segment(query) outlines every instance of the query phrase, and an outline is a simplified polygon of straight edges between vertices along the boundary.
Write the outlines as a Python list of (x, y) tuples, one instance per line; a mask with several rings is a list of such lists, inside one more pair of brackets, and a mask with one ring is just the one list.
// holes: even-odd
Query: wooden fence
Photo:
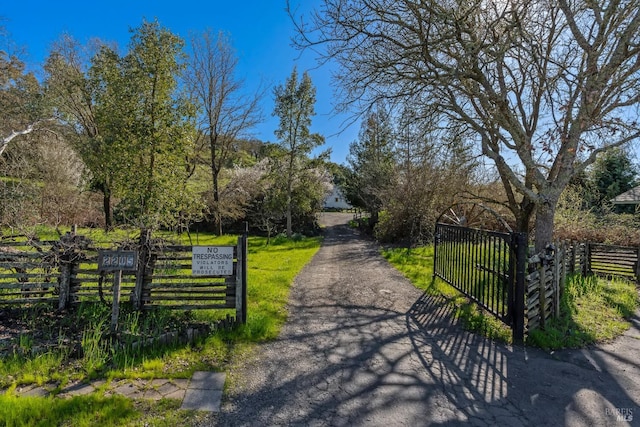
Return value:
[(606, 277), (618, 277), (640, 282), (640, 247), (629, 247), (617, 246), (594, 243), (559, 242), (553, 245), (544, 253), (535, 255), (528, 259), (528, 274), (526, 278), (527, 288), (526, 294), (527, 304), (527, 330), (543, 328), (550, 318), (559, 317), (560, 303), (567, 275), (577, 273), (585, 276), (594, 274)]
[(246, 319), (246, 289), (247, 235), (239, 236), (237, 246), (233, 246), (233, 267), (231, 275), (192, 275), (192, 247), (164, 244), (143, 235), (137, 244), (127, 243), (120, 248), (137, 250), (139, 258), (137, 271), (122, 272), (116, 295), (114, 295), (115, 272), (107, 272), (98, 268), (99, 252), (110, 248), (99, 247), (85, 237), (68, 233), (58, 241), (43, 242), (24, 238), (3, 239), (0, 243), (0, 305), (24, 305), (38, 303), (48, 303), (60, 310), (85, 302), (104, 302), (112, 305), (117, 294), (128, 298), (134, 307), (140, 310), (149, 310), (161, 308), (184, 310), (205, 309), (235, 309), (237, 320), (244, 323)]
[(569, 265), (568, 261), (573, 258), (567, 258), (566, 245), (550, 246), (547, 251), (529, 258), (527, 262), (529, 274), (525, 277), (526, 287), (526, 327), (527, 331), (539, 328), (543, 328), (549, 319), (560, 316), (560, 299), (563, 291)]
[(560, 304), (567, 276), (576, 273), (586, 276), (592, 274), (621, 277), (638, 281), (640, 277), (640, 248), (605, 245), (601, 244), (564, 242), (551, 245), (543, 253), (528, 257), (523, 244), (513, 239), (517, 233), (499, 233), (437, 223), (436, 227), (434, 255), (434, 275), (447, 282), (501, 320), (512, 327), (514, 340), (521, 340), (528, 331), (538, 328), (544, 328), (549, 320), (560, 315)]
[(580, 254), (580, 258), (586, 272), (603, 276), (612, 277), (622, 277), (634, 280), (640, 282), (640, 247), (629, 247), (590, 243), (582, 244), (583, 247), (577, 249)]

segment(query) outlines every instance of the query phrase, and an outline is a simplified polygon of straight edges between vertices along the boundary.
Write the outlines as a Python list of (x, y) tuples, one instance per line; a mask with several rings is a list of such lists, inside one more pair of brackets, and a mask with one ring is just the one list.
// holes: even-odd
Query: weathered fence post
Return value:
[(72, 299), (73, 294), (76, 290), (72, 288), (73, 278), (76, 276), (82, 256), (81, 252), (82, 236), (77, 236), (74, 229), (74, 233), (68, 233), (60, 238), (59, 245), (60, 250), (57, 255), (58, 259), (60, 275), (59, 282), (58, 310), (66, 309)]
[(143, 305), (143, 289), (146, 281), (147, 267), (150, 263), (151, 241), (151, 230), (146, 229), (142, 229), (140, 233), (138, 263), (136, 273), (136, 278), (134, 291), (131, 297), (132, 302), (135, 310), (141, 310)]
[(516, 258), (515, 269), (515, 276), (514, 285), (515, 283), (514, 295), (512, 320), (512, 335), (514, 343), (522, 343), (524, 339), (525, 305), (525, 283), (527, 259), (527, 250), (528, 238), (526, 233), (512, 233), (512, 246), (514, 250)]
[(113, 298), (112, 305), (111, 328), (111, 332), (116, 334), (118, 327), (118, 322), (120, 307), (120, 290), (121, 284), (122, 270), (118, 269), (113, 272), (114, 276), (113, 281)]
[(581, 272), (583, 277), (587, 277), (588, 276), (591, 269), (591, 246), (590, 242), (585, 242), (584, 247), (584, 256), (582, 265), (581, 263), (582, 270)]
[(560, 314), (560, 307), (561, 285), (561, 277), (562, 265), (564, 258), (560, 255), (563, 254), (563, 248), (562, 248), (559, 243), (555, 245), (556, 249), (554, 256), (554, 272), (553, 276), (554, 292), (554, 299), (553, 303), (554, 313), (554, 318), (559, 318)]
[(237, 252), (236, 281), (236, 313), (237, 321), (242, 324), (246, 324), (247, 318), (247, 262), (248, 248), (248, 225), (245, 221), (245, 230), (242, 235), (238, 237)]
[(58, 310), (62, 310), (66, 309), (70, 299), (70, 294), (71, 272), (72, 268), (68, 254), (63, 253), (60, 258), (60, 265), (59, 269), (60, 273), (59, 286), (59, 295)]
[(546, 315), (546, 270), (545, 259), (542, 254), (539, 270), (539, 298), (540, 328), (544, 329), (545, 325)]
[(575, 268), (577, 249), (578, 243), (574, 241), (570, 243), (571, 252), (569, 270), (568, 272), (571, 274), (575, 273)]
[(243, 263), (242, 270), (242, 310), (242, 324), (246, 324), (247, 318), (247, 281), (248, 259), (248, 224), (246, 221), (244, 224), (243, 243), (242, 250), (243, 254), (242, 263)]
[(636, 261), (635, 270), (636, 282), (639, 283), (640, 283), (640, 245), (637, 249), (636, 254)]

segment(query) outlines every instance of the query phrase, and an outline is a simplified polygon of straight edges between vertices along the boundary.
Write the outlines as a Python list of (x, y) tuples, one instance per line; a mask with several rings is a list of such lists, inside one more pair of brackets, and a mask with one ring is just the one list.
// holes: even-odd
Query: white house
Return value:
[(335, 210), (351, 209), (352, 206), (343, 195), (341, 190), (338, 186), (334, 185), (332, 190), (330, 194), (325, 198), (324, 203), (324, 209), (337, 209)]

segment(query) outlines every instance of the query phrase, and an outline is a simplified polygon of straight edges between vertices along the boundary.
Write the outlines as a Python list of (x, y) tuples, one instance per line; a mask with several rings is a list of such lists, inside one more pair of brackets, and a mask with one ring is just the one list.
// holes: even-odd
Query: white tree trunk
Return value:
[(11, 134), (6, 137), (2, 138), (0, 145), (0, 157), (7, 147), (10, 142), (16, 137), (21, 135), (25, 135), (31, 133), (35, 128), (37, 122), (27, 126), (24, 130), (18, 131), (12, 131)]

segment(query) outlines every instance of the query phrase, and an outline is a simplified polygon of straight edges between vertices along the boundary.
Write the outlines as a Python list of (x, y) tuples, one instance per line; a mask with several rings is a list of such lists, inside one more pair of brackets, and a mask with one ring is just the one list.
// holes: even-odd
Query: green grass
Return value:
[(95, 393), (90, 395), (77, 396), (67, 399), (28, 397), (18, 397), (11, 395), (0, 395), (0, 426), (13, 427), (30, 427), (67, 426), (71, 427), (114, 426), (163, 426), (170, 427), (178, 425), (191, 425), (197, 422), (204, 415), (189, 411), (179, 410), (180, 402), (175, 400), (145, 401), (135, 401), (119, 396), (105, 397)]
[[(247, 324), (230, 331), (219, 331), (190, 344), (160, 345), (141, 350), (113, 349), (108, 338), (110, 308), (100, 304), (85, 304), (64, 321), (83, 325), (81, 357), (72, 357), (70, 350), (61, 346), (37, 355), (31, 354), (34, 336), (26, 335), (15, 344), (16, 351), (0, 360), (0, 386), (11, 390), (18, 385), (55, 383), (61, 389), (72, 380), (136, 378), (189, 378), (195, 370), (209, 370), (220, 371), (252, 350), (255, 343), (275, 338), (287, 316), (286, 304), (293, 279), (320, 247), (321, 238), (304, 238), (299, 236), (294, 239), (274, 238), (268, 246), (264, 237), (250, 237), (248, 251), (248, 315)], [(189, 425), (199, 415), (173, 408), (171, 400), (159, 408), (145, 408), (142, 402), (130, 402), (117, 397), (103, 398), (94, 395), (72, 399), (28, 398), (0, 395), (0, 427), (27, 425)], [(134, 335), (142, 331), (164, 331), (186, 322), (208, 323), (234, 311), (212, 310), (184, 312), (161, 310), (140, 314), (127, 310), (125, 303), (121, 308), (121, 331)], [(52, 336), (58, 332), (39, 308), (34, 312), (25, 312), (24, 322), (32, 329)], [(216, 237), (204, 234), (191, 234), (193, 245), (234, 245), (237, 241), (237, 236)], [(184, 233), (179, 239), (188, 244), (188, 236)], [(122, 416), (113, 415), (120, 412)]]
[[(561, 317), (548, 323), (543, 330), (531, 330), (526, 344), (546, 349), (577, 348), (598, 342), (611, 340), (627, 330), (630, 324), (627, 319), (634, 315), (638, 307), (638, 291), (635, 283), (624, 279), (608, 280), (603, 278), (574, 276), (568, 280), (561, 302)], [(492, 315), (483, 311), (454, 288), (437, 278), (433, 281), (433, 246), (410, 249), (390, 249), (383, 251), (383, 256), (400, 271), (417, 287), (427, 292), (444, 295), (456, 309), (456, 313), (468, 329), (505, 342), (511, 342), (511, 331)]]
[(575, 275), (568, 279), (561, 301), (561, 316), (557, 319), (553, 319), (545, 325), (544, 330), (538, 329), (530, 332), (528, 343), (549, 350), (565, 348), (579, 348), (591, 344), (610, 340), (620, 335), (629, 328), (630, 324), (627, 319), (633, 316), (638, 306), (638, 292), (635, 283), (622, 279), (609, 280), (595, 276), (585, 277)]
[[(508, 291), (501, 277), (509, 273), (510, 254), (507, 243), (503, 238), (485, 236), (478, 245), (468, 241), (455, 242), (446, 240), (438, 248), (438, 252), (445, 263), (439, 267), (439, 272), (446, 276), (451, 284), (462, 292), (484, 303), (486, 308), (493, 313), (508, 313)], [(456, 259), (455, 265), (445, 264), (447, 259)], [(458, 255), (465, 254), (464, 258)]]
[(428, 246), (409, 249), (403, 248), (388, 249), (383, 251), (383, 256), (418, 288), (431, 294), (444, 296), (452, 308), (454, 308), (456, 317), (460, 319), (467, 329), (504, 342), (512, 342), (511, 330), (507, 326), (492, 315), (485, 312), (476, 304), (471, 302), (467, 297), (450, 285), (438, 278), (433, 279), (433, 246)]

